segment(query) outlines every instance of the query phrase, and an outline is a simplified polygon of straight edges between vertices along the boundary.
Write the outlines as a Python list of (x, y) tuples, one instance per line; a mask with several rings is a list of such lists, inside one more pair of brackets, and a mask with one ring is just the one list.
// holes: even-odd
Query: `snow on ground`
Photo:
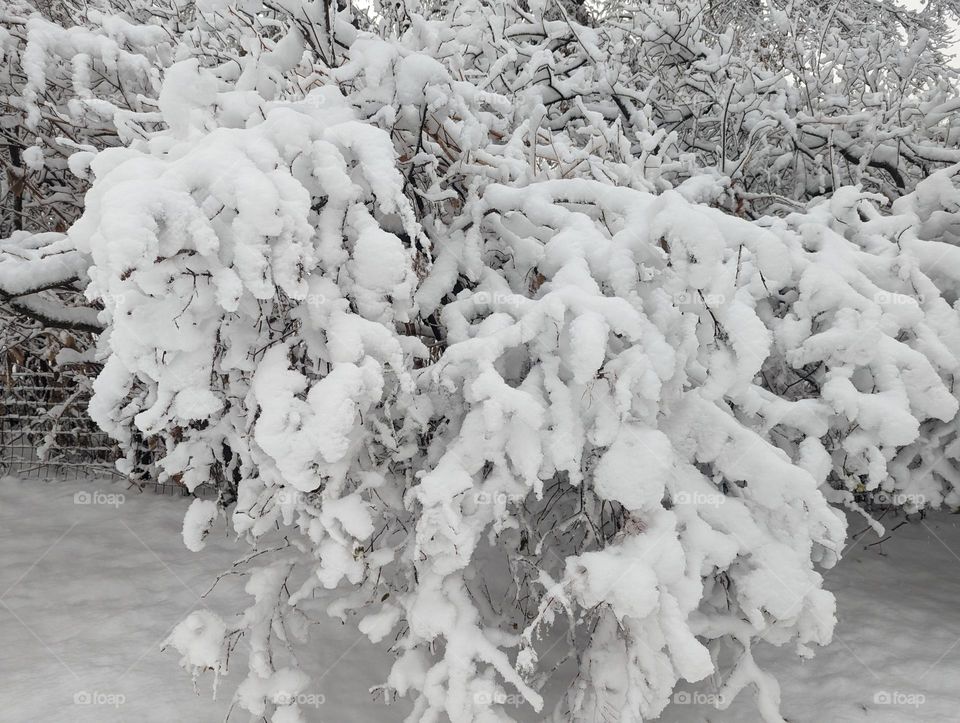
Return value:
[[(125, 490), (107, 482), (40, 482), (0, 479), (0, 534), (4, 540), (0, 588), (0, 722), (182, 721), (204, 723), (222, 721), (241, 671), (233, 671), (222, 681), (217, 701), (210, 700), (210, 677), (199, 681), (199, 695), (192, 694), (190, 677), (176, 666), (176, 655), (158, 650), (172, 626), (192, 610), (209, 608), (226, 615), (247, 599), (235, 578), (225, 578), (207, 599), (200, 598), (215, 575), (246, 551), (221, 534), (212, 536), (202, 554), (186, 551), (179, 532), (187, 500)], [(870, 533), (852, 544), (840, 567), (826, 573), (827, 587), (837, 593), (840, 621), (834, 643), (808, 662), (766, 645), (757, 660), (780, 679), (783, 689), (783, 713), (791, 723), (865, 721), (960, 721), (957, 687), (960, 671), (960, 517), (936, 513), (897, 528), (887, 543), (863, 549), (877, 538)], [(367, 687), (385, 678), (391, 659), (383, 648), (372, 646), (349, 627), (330, 620), (316, 631), (316, 644), (303, 663), (317, 682), (304, 708), (311, 721), (400, 722), (409, 708), (404, 704), (388, 707), (372, 699)], [(678, 690), (662, 719), (675, 723), (760, 720), (746, 691), (724, 712), (696, 702), (711, 700), (710, 684)], [(893, 528), (903, 518), (883, 521)]]
[[(207, 599), (200, 599), (218, 573), (247, 551), (221, 534), (212, 534), (203, 553), (192, 553), (184, 547), (180, 531), (188, 500), (133, 491), (109, 482), (58, 482), (20, 481), (7, 477), (0, 480), (0, 538), (3, 542), (0, 581), (0, 723), (112, 723), (116, 721), (144, 723), (213, 723), (224, 720), (234, 690), (246, 671), (235, 669), (222, 680), (217, 701), (211, 699), (211, 677), (201, 678), (195, 695), (189, 675), (178, 667), (175, 651), (160, 652), (160, 643), (190, 610), (209, 608), (225, 616), (250, 602), (237, 578), (225, 577)], [(374, 702), (366, 689), (387, 676), (391, 658), (349, 627), (331, 620), (319, 631), (310, 657), (302, 661), (316, 682), (301, 703), (310, 720), (336, 722), (401, 721), (409, 708)], [(244, 667), (247, 652), (241, 645), (235, 662)], [(247, 714), (239, 710), (230, 720), (247, 721)]]

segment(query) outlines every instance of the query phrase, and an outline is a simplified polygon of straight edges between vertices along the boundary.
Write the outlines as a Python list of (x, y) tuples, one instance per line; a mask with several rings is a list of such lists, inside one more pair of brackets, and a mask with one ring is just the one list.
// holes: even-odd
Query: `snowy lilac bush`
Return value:
[[(295, 701), (311, 684), (295, 657), (317, 615), (340, 617), (396, 656), (389, 679), (370, 683), (387, 702), (408, 697), (411, 721), (511, 721), (513, 695), (542, 716), (571, 721), (656, 719), (677, 683), (715, 676), (721, 706), (749, 687), (765, 720), (780, 721), (777, 681), (753, 662), (755, 644), (791, 645), (803, 657), (831, 641), (836, 609), (818, 571), (837, 562), (847, 533), (843, 507), (860, 513), (863, 495), (889, 495), (908, 508), (959, 503), (956, 375), (960, 359), (958, 284), (956, 132), (931, 109), (952, 107), (957, 94), (941, 83), (921, 101), (904, 85), (895, 102), (926, 114), (899, 128), (860, 127), (843, 114), (802, 116), (786, 76), (736, 81), (739, 141), (706, 110), (701, 128), (724, 137), (718, 147), (673, 120), (655, 80), (700, 78), (700, 90), (754, 58), (694, 23), (698, 59), (679, 62), (681, 40), (654, 42), (692, 6), (653, 3), (658, 20), (640, 32), (617, 19), (626, 9), (536, 3), (374, 4), (368, 13), (322, 3), (202, 0), (170, 17), (111, 20), (130, 42), (161, 26), (183, 40), (169, 52), (143, 51), (143, 78), (156, 78), (148, 115), (115, 111), (139, 130), (83, 160), (93, 180), (78, 221), (54, 241), (103, 310), (92, 417), (129, 448), (134, 434), (159, 441), (158, 473), (190, 488), (215, 480), (220, 498), (194, 501), (184, 520), (183, 543), (196, 552), (223, 522), (252, 547), (232, 572), (244, 575), (252, 604), (232, 619), (196, 611), (166, 641), (191, 673), (228, 674), (241, 637), (251, 649), (233, 707), (279, 723), (308, 719)], [(863, 91), (845, 54), (876, 66), (885, 84), (906, 53), (929, 79), (937, 53), (895, 43), (860, 54), (828, 23), (819, 50), (803, 47), (834, 68), (831, 83)], [(37, 249), (27, 260), (0, 260), (0, 281), (50, 264)], [(805, 175), (832, 152), (857, 155), (843, 173)], [(849, 134), (810, 151), (810, 135), (833, 122)], [(918, 144), (891, 168), (888, 141), (908, 135)], [(832, 92), (825, 71), (817, 87), (818, 104)], [(567, 693), (553, 700), (545, 686), (560, 679)], [(758, 20), (758, 54), (771, 34)]]

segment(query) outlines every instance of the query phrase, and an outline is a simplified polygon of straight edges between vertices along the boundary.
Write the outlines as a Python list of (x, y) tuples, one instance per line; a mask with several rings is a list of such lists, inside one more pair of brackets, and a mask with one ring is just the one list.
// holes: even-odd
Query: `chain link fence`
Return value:
[(85, 413), (85, 405), (89, 397), (87, 390), (75, 382), (68, 385), (60, 373), (15, 367), (4, 374), (4, 387), (0, 405), (0, 467), (5, 473), (39, 478), (48, 476), (97, 477), (121, 478), (114, 465), (121, 452), (110, 438), (97, 428)]
[[(140, 443), (136, 452), (136, 465), (132, 474), (126, 475), (117, 470), (116, 463), (124, 454), (119, 445), (99, 428), (87, 414), (93, 373), (62, 371), (43, 363), (28, 366), (8, 361), (0, 376), (0, 473), (23, 478), (51, 479), (58, 478), (112, 480), (140, 490), (150, 490), (159, 494), (191, 494), (180, 484), (158, 482), (153, 468), (154, 452), (148, 444)], [(216, 496), (214, 485), (202, 485), (193, 494), (205, 497)]]

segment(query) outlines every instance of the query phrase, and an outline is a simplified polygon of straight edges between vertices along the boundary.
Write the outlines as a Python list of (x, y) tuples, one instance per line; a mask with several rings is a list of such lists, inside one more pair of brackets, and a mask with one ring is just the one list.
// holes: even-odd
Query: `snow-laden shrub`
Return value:
[[(191, 487), (209, 478), (212, 465), (236, 464), (240, 480), (232, 527), (254, 543), (280, 525), (300, 532), (306, 557), (289, 555), (252, 573), (248, 590), (258, 600), (238, 624), (252, 640), (251, 677), (262, 690), (287, 668), (266, 655), (273, 635), (295, 636), (320, 589), (355, 588), (329, 604), (331, 614), (361, 613), (360, 628), (377, 642), (400, 626), (397, 663), (388, 686), (416, 698), (417, 717), (469, 720), (489, 713), (503, 680), (538, 707), (536, 645), (560, 611), (575, 644), (598, 662), (583, 669), (567, 703), (571, 716), (600, 704), (649, 716), (660, 712), (678, 677), (697, 681), (714, 670), (706, 640), (734, 640), (743, 656), (732, 689), (755, 681), (774, 711), (776, 693), (749, 661), (752, 636), (801, 644), (828, 642), (835, 612), (813, 563), (833, 564), (845, 526), (817, 489), (830, 467), (818, 438), (828, 430), (813, 401), (786, 402), (753, 383), (772, 349), (781, 301), (767, 290), (799, 282), (805, 262), (800, 234), (762, 229), (669, 192), (659, 196), (585, 179), (544, 181), (517, 188), (490, 183), (463, 208), (463, 228), (450, 228), (428, 257), (385, 132), (362, 122), (334, 88), (294, 103), (266, 104), (261, 122), (192, 136), (174, 131), (154, 141), (155, 152), (105, 151), (93, 164), (99, 178), (71, 235), (93, 258), (91, 293), (104, 299), (110, 353), (90, 410), (104, 426), (123, 436), (131, 416), (144, 435), (164, 434), (168, 454), (159, 466)], [(480, 600), (479, 560), (511, 581), (498, 593), (529, 600), (492, 618)], [(794, 460), (739, 417), (773, 417), (802, 434)], [(433, 319), (442, 348), (431, 355), (414, 314)], [(614, 659), (630, 673), (617, 688), (601, 671)], [(240, 702), (255, 714), (262, 708), (245, 694)], [(846, 248), (844, 239), (821, 228), (830, 241)], [(476, 278), (457, 293), (454, 283)]]
[[(830, 641), (836, 612), (817, 569), (836, 563), (846, 534), (841, 505), (856, 509), (860, 495), (887, 493), (909, 508), (957, 501), (954, 374), (960, 358), (955, 259), (956, 167), (898, 187), (897, 203), (839, 180), (823, 198), (800, 182), (789, 213), (752, 219), (730, 170), (650, 101), (656, 89), (634, 67), (668, 78), (659, 54), (643, 55), (630, 28), (562, 6), (461, 3), (451, 7), (376, 6), (368, 18), (321, 3), (204, 0), (176, 20), (185, 42), (161, 66), (154, 130), (94, 156), (83, 216), (58, 243), (87, 262), (88, 296), (103, 303), (102, 370), (90, 413), (123, 442), (135, 433), (161, 440), (160, 473), (193, 487), (212, 478), (223, 480), (222, 511), (253, 550), (241, 565), (252, 606), (233, 619), (193, 615), (168, 640), (190, 672), (223, 674), (241, 635), (252, 649), (234, 704), (255, 716), (300, 721), (297, 698), (310, 685), (295, 656), (316, 614), (351, 618), (375, 644), (389, 640), (397, 661), (380, 692), (412, 699), (412, 720), (509, 721), (508, 694), (559, 720), (656, 718), (677, 682), (719, 674), (723, 705), (749, 685), (765, 720), (779, 720), (777, 682), (752, 659), (755, 643), (792, 644), (801, 656)], [(198, 501), (186, 515), (183, 540), (199, 551), (222, 510)], [(563, 700), (544, 700), (542, 690), (571, 660), (574, 672)], [(764, 102), (786, 144), (791, 115)]]

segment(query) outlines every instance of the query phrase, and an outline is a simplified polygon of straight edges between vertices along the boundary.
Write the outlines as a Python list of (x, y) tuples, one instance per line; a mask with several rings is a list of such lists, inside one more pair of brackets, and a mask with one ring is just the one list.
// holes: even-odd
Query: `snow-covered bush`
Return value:
[[(938, 56), (909, 38), (879, 47), (872, 23), (848, 55), (870, 65), (884, 89), (906, 54), (923, 73), (883, 107), (916, 110), (904, 124), (877, 129), (861, 116), (804, 111), (789, 73), (767, 75), (776, 22), (805, 23), (778, 10), (751, 29), (714, 14), (687, 24), (688, 3), (644, 4), (644, 31), (621, 21), (626, 9), (533, 3), (375, 4), (368, 14), (322, 2), (202, 0), (164, 25), (182, 41), (168, 54), (143, 51), (145, 76), (158, 78), (149, 116), (137, 116), (137, 132), (88, 159), (93, 181), (80, 219), (25, 262), (42, 270), (54, 248), (76, 264), (89, 298), (102, 304), (101, 372), (90, 414), (128, 446), (134, 433), (160, 440), (160, 473), (189, 486), (220, 480), (220, 504), (196, 501), (184, 520), (183, 541), (197, 551), (222, 518), (254, 548), (241, 566), (253, 604), (234, 619), (194, 613), (168, 640), (190, 672), (222, 675), (241, 635), (252, 649), (234, 705), (274, 721), (302, 720), (296, 697), (310, 686), (295, 657), (314, 615), (351, 618), (375, 644), (391, 639), (396, 662), (380, 693), (412, 699), (411, 720), (509, 721), (508, 693), (561, 720), (641, 720), (658, 716), (677, 682), (719, 675), (724, 705), (749, 685), (765, 720), (779, 720), (777, 682), (752, 659), (755, 643), (791, 644), (803, 656), (831, 640), (836, 610), (817, 570), (837, 561), (846, 534), (843, 508), (869, 492), (902, 496), (906, 507), (956, 503), (957, 401), (952, 385), (960, 358), (957, 300), (956, 166), (949, 167), (957, 140), (950, 117), (925, 123), (957, 100), (946, 72), (932, 85)], [(817, 106), (843, 91), (867, 113), (859, 67), (845, 56), (841, 15), (825, 19), (819, 48), (805, 26), (801, 53), (831, 66), (817, 77)], [(722, 118), (713, 99), (692, 118), (672, 116), (664, 100), (700, 109), (668, 83), (719, 92), (737, 118)], [(859, 154), (843, 172), (810, 173), (832, 151)], [(563, 700), (544, 700), (544, 683), (571, 670)], [(919, 138), (892, 169), (889, 148)], [(844, 129), (813, 145), (809, 137), (834, 124)], [(791, 211), (760, 216), (777, 199)], [(718, 39), (709, 22), (734, 28)]]

